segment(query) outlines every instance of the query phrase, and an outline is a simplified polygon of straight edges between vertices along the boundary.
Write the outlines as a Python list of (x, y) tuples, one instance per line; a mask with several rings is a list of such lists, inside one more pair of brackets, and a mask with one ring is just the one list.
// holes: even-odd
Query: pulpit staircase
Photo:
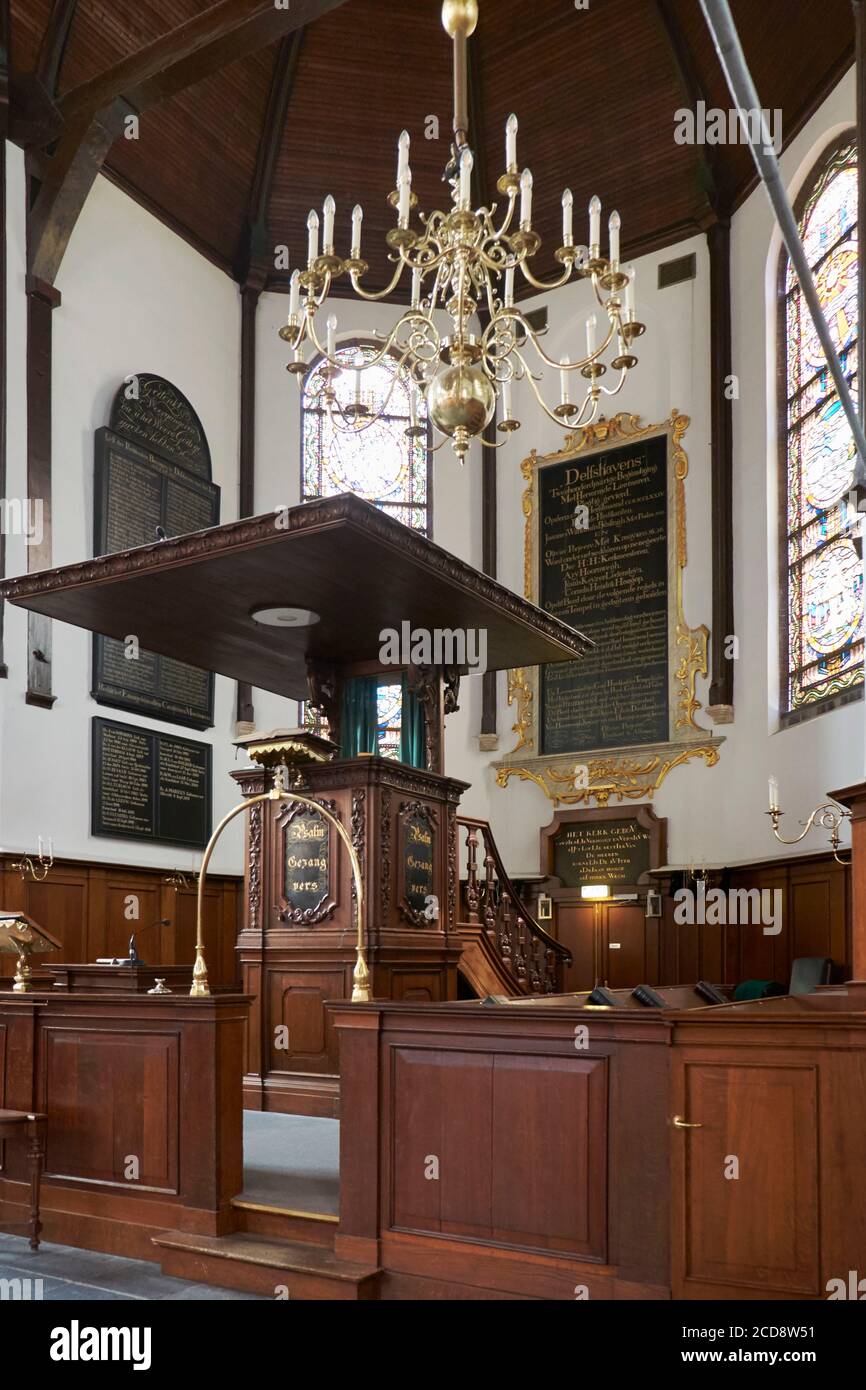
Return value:
[(464, 946), (457, 969), (478, 997), (490, 995), (529, 995), (561, 992), (563, 967), (572, 961), (569, 951), (540, 926), (518, 894), (504, 867), (488, 821), (460, 816), (457, 823), (460, 833), (465, 836), (466, 876), (461, 883), (456, 930)]

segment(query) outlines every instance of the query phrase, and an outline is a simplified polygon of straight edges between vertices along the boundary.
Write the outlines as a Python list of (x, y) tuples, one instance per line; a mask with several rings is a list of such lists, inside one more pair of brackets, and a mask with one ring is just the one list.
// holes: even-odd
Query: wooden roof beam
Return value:
[(41, 41), (35, 72), (35, 76), (49, 95), (56, 96), (64, 56), (77, 5), (77, 0), (54, 0), (48, 22)]
[(273, 266), (273, 247), (269, 245), (269, 208), (275, 170), (283, 137), (289, 103), (297, 72), (305, 30), (300, 29), (281, 40), (273, 70), (265, 115), (250, 192), (245, 233), (237, 260), (237, 278), (241, 284), (255, 284), (259, 291), (264, 289)]
[(292, 0), (280, 5), (274, 0), (222, 0), (104, 72), (66, 93), (58, 104), (62, 116), (69, 121), (83, 113), (94, 114), (121, 97), (138, 111), (167, 99), (221, 69), (307, 25), (342, 4), (346, 0)]

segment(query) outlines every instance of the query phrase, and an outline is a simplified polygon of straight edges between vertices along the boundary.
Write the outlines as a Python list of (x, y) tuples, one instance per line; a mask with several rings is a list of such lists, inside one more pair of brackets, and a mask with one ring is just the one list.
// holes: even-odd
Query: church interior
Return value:
[(863, 541), (866, 417), (859, 381), (859, 206), (866, 197), (866, 0), (718, 0), (83, 0), (0, 0), (0, 886), (0, 1294), (22, 1300), (584, 1301), (636, 1305), (808, 1304), (866, 1297), (866, 840)]

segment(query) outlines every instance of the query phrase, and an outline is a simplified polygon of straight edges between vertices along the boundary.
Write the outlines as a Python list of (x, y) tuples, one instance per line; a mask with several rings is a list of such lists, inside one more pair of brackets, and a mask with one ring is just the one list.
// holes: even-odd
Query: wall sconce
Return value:
[(847, 865), (851, 864), (851, 856), (844, 858), (839, 855), (838, 850), (840, 843), (839, 828), (844, 821), (850, 819), (851, 812), (834, 801), (826, 802), (815, 808), (805, 822), (800, 822), (803, 826), (801, 833), (793, 838), (785, 838), (779, 832), (779, 824), (782, 814), (778, 802), (778, 782), (775, 776), (769, 775), (769, 809), (767, 813), (770, 817), (775, 838), (784, 845), (791, 845), (801, 842), (815, 824), (830, 832), (829, 838), (834, 857), (840, 864)]
[(189, 882), (185, 873), (174, 868), (163, 880), (164, 883), (177, 889), (181, 888), (186, 889), (189, 887)]
[(43, 852), (43, 843), (41, 835), (38, 839), (38, 861), (34, 862), (33, 858), (27, 855), (20, 860), (12, 863), (12, 869), (18, 871), (22, 880), (29, 876), (33, 881), (44, 881), (53, 865), (53, 840), (49, 837), (49, 846), (47, 860)]

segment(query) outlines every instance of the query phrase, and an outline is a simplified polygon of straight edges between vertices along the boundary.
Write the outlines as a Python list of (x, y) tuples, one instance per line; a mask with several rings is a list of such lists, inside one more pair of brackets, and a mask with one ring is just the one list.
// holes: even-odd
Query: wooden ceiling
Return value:
[[(159, 77), (105, 83), (104, 93), (122, 95), (140, 110), (140, 139), (115, 139), (102, 170), (232, 275), (242, 278), (249, 270), (251, 230), (259, 248), (287, 245), (293, 265), (306, 254), (306, 213), (329, 192), (337, 199), (337, 249), (347, 253), (353, 203), (364, 205), (364, 248), (373, 287), (385, 281), (384, 235), (394, 218), (385, 200), (395, 181), (397, 135), (404, 126), (412, 136), (413, 185), (425, 209), (441, 206), (451, 120), (451, 46), (440, 26), (440, 0), (295, 0), (280, 10), (272, 3), (259, 28), (223, 38), (218, 61), (197, 68), (195, 56), (160, 88)], [(520, 117), (519, 160), (535, 173), (535, 223), (544, 240), (535, 273), (552, 273), (560, 234), (560, 195), (566, 184), (575, 192), (575, 240), (585, 240), (585, 207), (592, 192), (622, 213), (624, 257), (674, 243), (734, 208), (755, 184), (751, 157), (746, 146), (687, 146), (674, 143), (675, 111), (701, 98), (726, 110), (731, 103), (697, 0), (592, 0), (585, 11), (566, 0), (480, 0), (480, 22), (470, 46), (471, 111), (481, 199), (490, 200), (504, 160), (504, 123), (511, 109)], [(159, 40), (157, 52), (170, 62), (173, 30), (204, 17), (200, 0), (11, 0), (14, 83), (20, 99), (17, 138), (32, 150), (37, 170), (69, 126), (83, 97), (101, 94), (96, 81)], [(853, 60), (854, 27), (851, 0), (733, 0), (734, 15), (763, 106), (781, 109), (787, 144)], [(269, 258), (258, 270), (271, 286), (287, 280)], [(216, 12), (257, 9), (254, 0), (221, 0)], [(440, 140), (424, 139), (425, 120), (439, 117)], [(299, 14), (308, 20), (298, 39), (292, 32)]]

